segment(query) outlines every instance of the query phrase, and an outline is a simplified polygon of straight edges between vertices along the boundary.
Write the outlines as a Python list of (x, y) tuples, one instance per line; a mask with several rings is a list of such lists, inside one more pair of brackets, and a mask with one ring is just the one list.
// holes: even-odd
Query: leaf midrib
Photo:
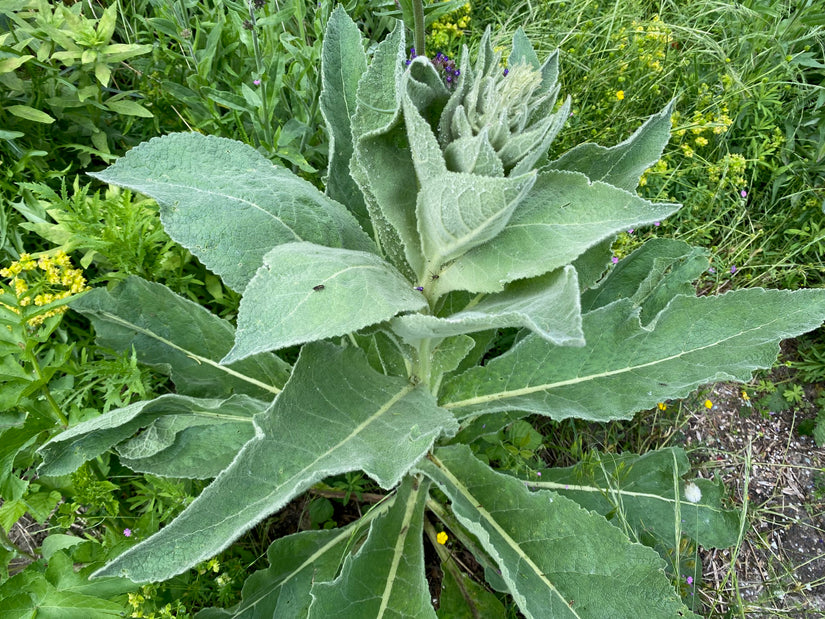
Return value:
[(545, 383), (529, 387), (490, 394), (453, 402), (440, 404), (441, 407), (449, 410), (462, 408), (532, 394), (537, 392), (550, 390), (632, 372), (675, 360), (687, 355), (698, 353), (704, 350), (714, 348), (752, 332), (761, 331), (777, 321), (773, 320), (752, 328), (744, 330), (720, 340), (672, 355), (655, 359), (648, 362), (599, 373), (569, 379), (552, 383)]

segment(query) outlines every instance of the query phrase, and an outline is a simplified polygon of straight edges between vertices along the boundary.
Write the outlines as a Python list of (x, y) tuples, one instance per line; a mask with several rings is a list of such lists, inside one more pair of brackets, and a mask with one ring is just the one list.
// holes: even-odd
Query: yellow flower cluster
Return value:
[[(644, 22), (633, 21), (631, 27), (622, 27), (610, 37), (615, 44), (615, 51), (611, 53), (611, 57), (617, 56), (618, 68), (616, 79), (618, 84), (633, 83), (638, 86), (639, 75), (645, 75), (647, 80), (654, 80), (651, 88), (654, 94), (659, 94), (660, 86), (656, 81), (665, 69), (664, 62), (667, 57), (668, 46), (673, 44), (671, 29), (655, 15), (651, 20)], [(618, 100), (622, 100), (625, 91), (616, 89), (615, 93)]]
[[(661, 73), (663, 69), (662, 61), (666, 58), (667, 46), (672, 43), (672, 33), (668, 25), (661, 21), (658, 15), (654, 15), (650, 21), (645, 23), (633, 21), (630, 29), (622, 27), (616, 34), (616, 38), (619, 40), (618, 49), (623, 50), (631, 46), (635, 47), (642, 63), (646, 68), (655, 73)], [(625, 62), (620, 68), (621, 72), (627, 71), (628, 66)]]
[(707, 84), (701, 83), (697, 100), (697, 108), (689, 119), (683, 119), (677, 110), (673, 115), (672, 122), (675, 127), (680, 127), (673, 132), (683, 139), (679, 147), (685, 157), (692, 158), (697, 149), (702, 149), (710, 143), (709, 137), (727, 132), (733, 121), (729, 115), (727, 104), (717, 105)]
[(649, 168), (645, 171), (640, 179), (639, 185), (643, 186), (647, 185), (648, 179), (648, 175), (652, 174), (658, 176), (663, 176), (669, 169), (667, 161), (664, 158), (659, 160), (656, 164)]
[(470, 3), (466, 3), (454, 11), (442, 17), (432, 24), (430, 32), (428, 36), (427, 45), (429, 50), (451, 51), (454, 42), (461, 38), (470, 25), (470, 17), (471, 7)]
[(706, 146), (709, 142), (707, 137), (711, 135), (720, 135), (727, 132), (733, 121), (729, 115), (729, 110), (726, 104), (717, 105), (716, 98), (706, 82), (699, 85), (699, 91), (696, 100), (696, 109), (690, 119), (683, 120), (678, 111), (674, 113), (672, 120), (674, 127), (681, 126), (674, 132), (678, 136), (683, 137), (689, 134), (694, 135), (693, 142), (698, 147)]
[(149, 584), (144, 586), (137, 592), (128, 593), (128, 603), (131, 608), (131, 612), (129, 617), (136, 619), (174, 619), (179, 616), (184, 616), (181, 614), (184, 610), (180, 599), (174, 604), (168, 603), (160, 608), (156, 608), (156, 603), (152, 601), (157, 598), (157, 586)]
[(746, 186), (745, 174), (746, 170), (746, 159), (740, 154), (734, 154), (728, 153), (722, 157), (722, 159), (708, 167), (708, 176), (711, 181), (716, 183), (723, 179), (728, 180), (733, 188), (741, 188)]
[[(0, 301), (0, 305), (16, 314), (21, 315), (21, 309), (33, 305), (40, 307), (62, 300), (89, 289), (82, 270), (73, 268), (69, 257), (61, 251), (53, 256), (44, 255), (37, 259), (26, 253), (20, 255), (20, 259), (9, 266), (0, 270), (0, 276), (9, 280), (7, 284), (0, 288), (0, 295), (13, 294), (13, 300), (6, 296), (4, 301)], [(27, 324), (31, 327), (37, 327), (50, 317), (66, 311), (66, 304), (28, 318)]]

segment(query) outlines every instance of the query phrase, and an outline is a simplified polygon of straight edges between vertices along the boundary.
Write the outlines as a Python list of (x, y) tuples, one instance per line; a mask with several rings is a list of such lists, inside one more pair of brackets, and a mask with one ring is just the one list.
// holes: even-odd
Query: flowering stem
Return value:
[(426, 56), (425, 41), (425, 21), (423, 5), (423, 0), (412, 0), (412, 4), (414, 20), (414, 39), (416, 55), (421, 56)]
[(249, 20), (252, 26), (251, 32), (256, 64), (256, 69), (261, 83), (260, 86), (262, 122), (264, 134), (264, 141), (266, 146), (272, 148), (271, 124), (269, 116), (268, 103), (268, 86), (266, 77), (264, 74), (264, 68), (257, 30), (257, 24), (252, 0), (247, 0), (247, 4), (249, 16)]

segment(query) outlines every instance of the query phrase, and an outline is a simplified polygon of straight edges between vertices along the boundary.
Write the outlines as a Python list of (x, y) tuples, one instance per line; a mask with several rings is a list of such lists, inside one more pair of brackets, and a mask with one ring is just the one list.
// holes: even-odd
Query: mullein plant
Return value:
[[(584, 143), (553, 159), (547, 153), (569, 114), (569, 101), (558, 102), (558, 54), (540, 61), (522, 30), (515, 34), (505, 69), (486, 32), (473, 62), (465, 48), (454, 87), (427, 57), (408, 58), (404, 27), (399, 23), (368, 59), (358, 28), (339, 6), (328, 23), (323, 53), (323, 109), (331, 144), (325, 194), (243, 143), (191, 133), (158, 137), (133, 149), (96, 178), (155, 197), (167, 232), (243, 296), (235, 326), (158, 284), (132, 277), (111, 289), (95, 289), (70, 305), (92, 320), (100, 346), (134, 351), (142, 361), (169, 373), (177, 392), (133, 404), (71, 427), (41, 448), (41, 476), (66, 475), (89, 459), (112, 458), (140, 473), (214, 480), (172, 523), (145, 539), (137, 528), (130, 539), (139, 542), (95, 573), (140, 582), (165, 580), (215, 555), (298, 495), (329, 476), (361, 470), (386, 491), (386, 497), (356, 521), (342, 528), (301, 532), (274, 540), (267, 553), (271, 566), (248, 577), (240, 603), (231, 609), (204, 609), (197, 617), (436, 617), (424, 566), (425, 531), (444, 567), (438, 616), (505, 616), (498, 595), (508, 595), (525, 617), (686, 617), (698, 596), (681, 598), (673, 582), (699, 584), (702, 570), (681, 574), (683, 562), (662, 559), (692, 545), (724, 547), (736, 542), (741, 514), (722, 507), (723, 489), (711, 480), (691, 476), (685, 451), (674, 447), (638, 455), (591, 454), (575, 468), (499, 472), (478, 457), (486, 438), (528, 415), (601, 422), (623, 419), (717, 379), (748, 381), (754, 369), (772, 365), (780, 340), (818, 327), (825, 317), (825, 291), (742, 290), (715, 297), (697, 297), (691, 283), (709, 266), (706, 253), (674, 240), (654, 239), (612, 266), (610, 248), (618, 232), (652, 224), (674, 213), (680, 205), (643, 200), (634, 191), (643, 172), (658, 160), (669, 137), (671, 106), (650, 118), (626, 141), (611, 147)], [(473, 553), (489, 588), (478, 587), (450, 557), (449, 544)]]

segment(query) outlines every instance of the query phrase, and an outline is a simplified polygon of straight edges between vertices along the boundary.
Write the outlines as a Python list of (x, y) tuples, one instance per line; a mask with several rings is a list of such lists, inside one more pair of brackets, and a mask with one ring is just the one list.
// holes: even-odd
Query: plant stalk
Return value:
[(423, 0), (412, 0), (412, 4), (414, 20), (414, 39), (416, 54), (418, 56), (426, 56), (425, 39), (425, 21), (423, 5)]
[(254, 7), (251, 0), (247, 0), (248, 13), (252, 27), (251, 31), (256, 64), (256, 68), (260, 81), (261, 93), (261, 112), (263, 117), (262, 122), (263, 127), (265, 144), (267, 148), (273, 148), (271, 123), (269, 115), (268, 94), (268, 84), (264, 70), (264, 66), (257, 30), (257, 24)]
[[(50, 392), (46, 384), (42, 384), (41, 388), (41, 392), (47, 401), (55, 419), (64, 427), (68, 427), (68, 421), (66, 417), (63, 413), (60, 407)], [(26, 356), (31, 364), (38, 381), (43, 382), (43, 374), (34, 352), (26, 348)]]

